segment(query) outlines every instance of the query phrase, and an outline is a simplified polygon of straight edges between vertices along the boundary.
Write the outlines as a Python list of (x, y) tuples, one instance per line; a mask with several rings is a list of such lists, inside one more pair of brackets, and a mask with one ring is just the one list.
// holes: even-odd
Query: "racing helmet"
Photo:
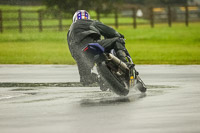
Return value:
[(79, 10), (77, 11), (76, 11), (73, 17), (73, 23), (77, 21), (76, 20), (86, 19), (90, 19), (90, 17), (89, 13), (85, 10)]

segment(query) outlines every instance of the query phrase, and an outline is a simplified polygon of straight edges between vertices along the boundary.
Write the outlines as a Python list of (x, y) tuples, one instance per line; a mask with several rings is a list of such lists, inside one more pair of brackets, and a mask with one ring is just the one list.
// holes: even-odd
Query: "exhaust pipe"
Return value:
[(109, 53), (108, 55), (107, 53), (107, 60), (112, 62), (114, 64), (118, 66), (116, 67), (119, 67), (122, 71), (127, 72), (128, 69), (129, 71), (129, 69), (126, 64), (113, 55)]

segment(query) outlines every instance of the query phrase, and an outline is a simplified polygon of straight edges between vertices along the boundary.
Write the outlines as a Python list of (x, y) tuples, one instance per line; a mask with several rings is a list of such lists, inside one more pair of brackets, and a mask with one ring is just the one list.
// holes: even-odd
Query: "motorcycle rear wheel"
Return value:
[(98, 70), (101, 76), (106, 80), (107, 80), (107, 81), (111, 87), (111, 90), (115, 92), (116, 94), (125, 96), (128, 95), (129, 91), (129, 90), (125, 84), (124, 82), (120, 82), (120, 81), (108, 68), (105, 62), (102, 62), (102, 63), (98, 65)]

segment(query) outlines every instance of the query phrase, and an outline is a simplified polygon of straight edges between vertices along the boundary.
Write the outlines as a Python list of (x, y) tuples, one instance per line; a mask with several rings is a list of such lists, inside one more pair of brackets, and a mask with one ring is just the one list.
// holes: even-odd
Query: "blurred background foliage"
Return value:
[(187, 0), (43, 0), (43, 2), (47, 7), (48, 9), (52, 10), (56, 10), (58, 9), (68, 13), (72, 13), (72, 14), (76, 11), (82, 9), (89, 10), (93, 10), (97, 12), (105, 13), (109, 13), (116, 9), (121, 8), (122, 5), (125, 4), (143, 5), (147, 6), (154, 5), (177, 5), (181, 4), (182, 5), (187, 4)]

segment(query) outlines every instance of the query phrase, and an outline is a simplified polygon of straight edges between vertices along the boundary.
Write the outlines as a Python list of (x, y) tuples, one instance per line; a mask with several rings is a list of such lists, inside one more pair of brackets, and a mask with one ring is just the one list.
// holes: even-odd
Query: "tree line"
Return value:
[(73, 14), (75, 11), (82, 9), (87, 10), (93, 10), (97, 12), (106, 13), (108, 13), (116, 9), (117, 8), (121, 8), (121, 4), (122, 6), (124, 3), (128, 4), (147, 5), (169, 5), (178, 4), (180, 5), (187, 4), (187, 0), (43, 0), (44, 4), (46, 5), (48, 9), (52, 10), (56, 10), (58, 9), (63, 11), (69, 13)]
[(177, 5), (180, 5), (187, 4), (187, 0), (124, 0), (124, 2), (135, 4), (148, 5), (175, 5), (173, 4)]

